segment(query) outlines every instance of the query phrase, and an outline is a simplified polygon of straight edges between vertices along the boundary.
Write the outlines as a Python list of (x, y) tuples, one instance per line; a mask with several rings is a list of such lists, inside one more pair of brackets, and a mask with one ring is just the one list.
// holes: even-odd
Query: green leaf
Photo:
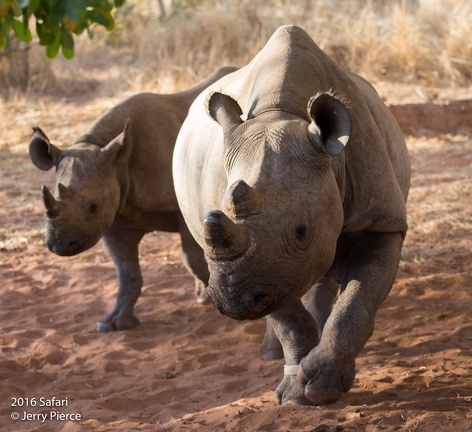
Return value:
[(70, 19), (74, 22), (76, 23), (83, 22), (86, 18), (86, 5), (77, 5), (75, 0), (66, 0), (64, 3), (64, 8), (65, 12)]
[(11, 3), (11, 7), (13, 11), (13, 15), (16, 16), (20, 16), (22, 12), (20, 4), (18, 1), (19, 0), (12, 0)]
[(39, 8), (40, 4), (40, 0), (31, 0), (29, 3), (28, 10), (28, 14), (30, 15), (32, 14)]
[(74, 34), (79, 35), (83, 32), (86, 27), (86, 25), (84, 24), (79, 24), (81, 25), (76, 25), (72, 31)]
[(62, 47), (67, 49), (72, 50), (74, 49), (74, 43), (73, 39), (71, 35), (66, 29), (62, 28), (61, 29), (61, 43)]
[(46, 47), (46, 53), (49, 58), (55, 57), (61, 49), (66, 58), (72, 58), (74, 54), (74, 35), (81, 34), (85, 29), (90, 37), (93, 37), (92, 28), (94, 23), (103, 26), (109, 31), (114, 29), (115, 23), (113, 14), (116, 8), (122, 7), (126, 0), (0, 0), (0, 49), (8, 46), (10, 34), (14, 33), (19, 39), (25, 42), (32, 42), (32, 33), (29, 28), (30, 19), (34, 19), (40, 44)]
[(54, 41), (55, 37), (55, 33), (48, 28), (44, 23), (36, 22), (36, 31), (38, 35), (40, 43), (40, 45), (51, 45)]
[(65, 58), (69, 60), (73, 58), (75, 54), (75, 50), (74, 49), (70, 50), (66, 49), (63, 47), (62, 48), (62, 52)]
[(31, 32), (25, 23), (15, 19), (13, 19), (12, 22), (12, 27), (15, 33), (18, 37), (18, 38), (24, 42), (29, 42), (32, 40), (32, 36)]
[(55, 27), (59, 27), (60, 24), (64, 16), (64, 12), (63, 5), (61, 4), (56, 5), (51, 11), (49, 15), (49, 23), (50, 23)]
[(44, 4), (45, 2), (46, 4), (49, 9), (53, 9), (60, 0), (43, 0)]
[(113, 9), (113, 4), (111, 1), (107, 0), (102, 0), (104, 1), (99, 1), (95, 2), (96, 4), (94, 7), (94, 9), (100, 9), (104, 11), (111, 12)]
[(110, 12), (109, 12), (102, 10), (96, 9), (98, 10), (94, 10), (88, 11), (88, 16), (91, 21), (102, 25), (108, 30), (112, 30), (114, 27), (114, 20)]
[(0, 22), (0, 49), (2, 49), (6, 47), (7, 41), (6, 35), (8, 34), (8, 29), (4, 28), (6, 27), (5, 23)]
[(60, 46), (61, 40), (61, 32), (58, 28), (55, 33), (54, 39), (52, 43), (47, 45), (46, 48), (46, 54), (49, 59), (53, 58), (58, 54)]

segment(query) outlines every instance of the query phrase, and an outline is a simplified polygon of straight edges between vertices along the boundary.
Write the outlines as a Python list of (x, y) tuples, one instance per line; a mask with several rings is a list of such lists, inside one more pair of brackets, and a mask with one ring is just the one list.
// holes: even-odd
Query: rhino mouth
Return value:
[(207, 293), (217, 310), (222, 314), (236, 320), (255, 320), (263, 317), (271, 313), (276, 309), (277, 301), (274, 291), (270, 287), (254, 288), (248, 288), (240, 297), (228, 299), (224, 294), (224, 290), (209, 285), (207, 289)]
[(48, 248), (51, 252), (59, 256), (73, 256), (78, 254), (92, 247), (97, 243), (84, 238), (80, 239), (70, 239), (62, 238), (57, 240), (48, 237), (45, 241)]

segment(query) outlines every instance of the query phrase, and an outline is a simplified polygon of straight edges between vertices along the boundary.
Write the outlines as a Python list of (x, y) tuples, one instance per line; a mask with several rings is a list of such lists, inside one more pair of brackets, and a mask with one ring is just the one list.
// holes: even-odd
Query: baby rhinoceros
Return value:
[(71, 256), (89, 249), (102, 239), (114, 262), (118, 278), (119, 286), (115, 307), (97, 325), (98, 331), (125, 330), (140, 324), (132, 309), (141, 292), (142, 280), (138, 254), (138, 245), (145, 234), (153, 231), (180, 232), (183, 261), (196, 281), (196, 294), (198, 303), (204, 303), (207, 297), (206, 290), (209, 274), (203, 252), (189, 232), (179, 210), (174, 190), (172, 175), (172, 155), (177, 135), (191, 104), (198, 94), (209, 85), (236, 68), (226, 67), (219, 69), (193, 88), (176, 94), (164, 94), (142, 93), (130, 97), (102, 115), (86, 134), (79, 137), (71, 147), (62, 150), (52, 144), (40, 128), (35, 128), (29, 146), (30, 157), (35, 166), (43, 171), (56, 167), (56, 184), (52, 194), (46, 186), (42, 186), (43, 201), (46, 208), (47, 224), (46, 244), (53, 253), (62, 256)]

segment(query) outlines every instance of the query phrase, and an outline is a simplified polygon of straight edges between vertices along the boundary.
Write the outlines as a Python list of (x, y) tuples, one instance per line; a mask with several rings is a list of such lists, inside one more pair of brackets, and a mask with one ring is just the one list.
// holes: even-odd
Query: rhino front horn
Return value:
[(228, 189), (225, 195), (225, 199), (224, 206), (227, 213), (238, 218), (244, 218), (261, 213), (264, 207), (264, 198), (251, 187), (242, 180), (236, 180)]
[(249, 249), (249, 234), (246, 228), (235, 223), (221, 211), (218, 210), (208, 211), (204, 218), (204, 232), (206, 245), (210, 248), (208, 254), (212, 259), (219, 260), (233, 260), (244, 254)]
[(58, 216), (60, 209), (60, 202), (55, 199), (52, 194), (49, 190), (44, 184), (41, 188), (42, 193), (43, 197), (43, 201), (46, 208), (46, 214), (48, 218), (53, 218)]

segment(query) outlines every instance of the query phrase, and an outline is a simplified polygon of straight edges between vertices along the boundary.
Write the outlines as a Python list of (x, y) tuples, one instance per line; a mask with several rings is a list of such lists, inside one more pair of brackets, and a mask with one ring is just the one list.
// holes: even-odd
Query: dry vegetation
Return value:
[[(248, 0), (239, 1), (219, 0), (174, 0), (174, 9), (169, 5), (166, 18), (159, 17), (157, 3), (140, 0), (129, 0), (117, 14), (118, 28), (112, 33), (98, 32), (92, 42), (85, 36), (79, 40), (76, 58), (72, 62), (59, 59), (49, 63), (34, 51), (29, 54), (29, 79), (23, 85), (29, 91), (68, 96), (84, 92), (84, 79), (92, 90), (96, 90), (97, 81), (101, 84), (100, 95), (110, 95), (117, 91), (140, 91), (144, 90), (171, 91), (195, 81), (222, 64), (242, 65), (248, 62), (278, 26), (289, 23), (297, 24), (307, 30), (317, 43), (343, 65), (366, 76), (370, 80), (400, 81), (425, 86), (444, 86), (448, 87), (469, 86), (472, 81), (472, 3), (467, 0), (389, 0), (370, 1), (356, 0), (322, 1)], [(3, 81), (8, 82), (8, 68), (3, 60), (0, 72)], [(76, 86), (69, 86), (71, 80), (81, 83)], [(24, 71), (13, 78), (23, 77)], [(13, 65), (17, 73), (19, 65)]]
[[(0, 95), (3, 101), (0, 108), (0, 147), (10, 147), (27, 139), (33, 118), (18, 114), (38, 107), (37, 102), (47, 104), (48, 116), (55, 115), (54, 108), (64, 109), (61, 101), (94, 104), (101, 100), (105, 109), (130, 93), (143, 91), (172, 92), (190, 86), (222, 64), (244, 65), (259, 51), (276, 28), (287, 23), (297, 24), (307, 30), (317, 43), (342, 65), (363, 75), (375, 84), (383, 97), (395, 100), (409, 98), (428, 100), (472, 93), (472, 3), (467, 0), (395, 0), (369, 1), (357, 0), (321, 1), (249, 0), (240, 1), (218, 0), (175, 0), (167, 6), (167, 17), (161, 17), (156, 2), (129, 0), (117, 14), (117, 29), (111, 33), (98, 30), (92, 42), (85, 35), (77, 40), (76, 56), (71, 62), (59, 57), (52, 61), (46, 60), (43, 48), (33, 44), (29, 50), (8, 56), (0, 56)], [(75, 117), (73, 124), (91, 119), (86, 111), (83, 119)]]

